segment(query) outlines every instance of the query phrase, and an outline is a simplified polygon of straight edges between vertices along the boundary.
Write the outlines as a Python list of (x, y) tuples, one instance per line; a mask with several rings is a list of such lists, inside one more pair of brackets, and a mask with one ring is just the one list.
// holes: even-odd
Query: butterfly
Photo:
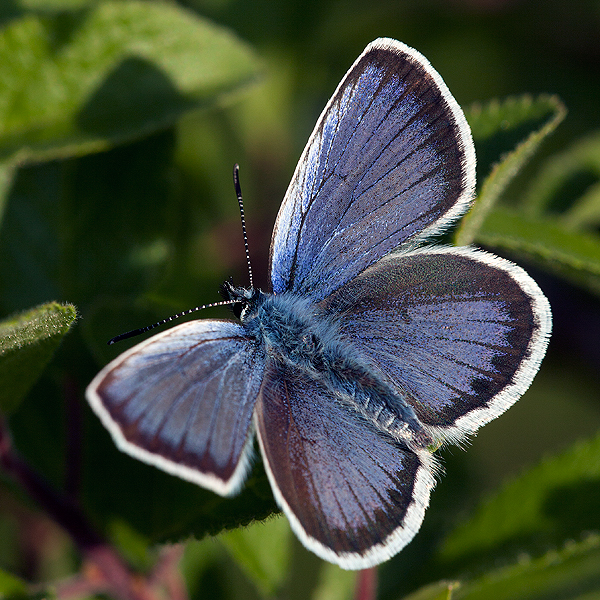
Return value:
[(297, 166), (276, 220), (270, 250), (270, 292), (224, 284), (223, 291), (238, 320), (192, 320), (149, 338), (110, 362), (89, 385), (86, 396), (121, 451), (224, 496), (237, 494), (249, 472), (255, 437), (275, 498), (302, 543), (315, 554), (346, 569), (368, 568), (389, 559), (410, 542), (420, 528), (435, 483), (436, 461), (432, 451), (444, 442), (459, 443), (512, 405), (530, 385), (545, 353), (551, 328), (550, 305), (536, 283), (517, 265), (479, 249), (425, 245), (426, 239), (444, 230), (471, 206), (475, 185), (475, 150), (465, 116), (438, 73), (419, 52), (395, 40), (382, 38), (370, 43), (345, 75), (320, 117)]

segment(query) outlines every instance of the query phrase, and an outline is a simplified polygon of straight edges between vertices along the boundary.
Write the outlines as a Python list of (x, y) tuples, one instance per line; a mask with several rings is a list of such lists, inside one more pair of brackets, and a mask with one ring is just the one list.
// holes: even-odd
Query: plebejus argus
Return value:
[(236, 494), (248, 473), (255, 432), (274, 495), (304, 545), (323, 558), (350, 570), (373, 566), (393, 556), (412, 539), (420, 527), (434, 482), (435, 462), (431, 449), (444, 441), (458, 442), (509, 408), (529, 386), (545, 353), (552, 323), (548, 301), (533, 280), (520, 267), (488, 253), (469, 248), (421, 246), (426, 238), (443, 230), (470, 207), (475, 183), (475, 152), (469, 128), (462, 111), (438, 74), (420, 53), (393, 39), (379, 39), (369, 45), (349, 70), (322, 113), (302, 155), (278, 215), (271, 244), (269, 293), (225, 284), (224, 291), (240, 321), (200, 320), (182, 324), (142, 342), (106, 366), (87, 388), (88, 400), (122, 451), (222, 495)]

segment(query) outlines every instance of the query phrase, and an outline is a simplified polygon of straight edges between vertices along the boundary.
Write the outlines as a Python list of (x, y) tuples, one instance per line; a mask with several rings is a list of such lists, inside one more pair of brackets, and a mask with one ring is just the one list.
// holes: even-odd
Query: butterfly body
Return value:
[(475, 190), (475, 150), (466, 118), (440, 76), (420, 53), (396, 40), (380, 39), (370, 43), (343, 78), (319, 119), (296, 168), (276, 221), (270, 248), (270, 293), (225, 283), (221, 291), (239, 321), (205, 319), (184, 323), (141, 342), (106, 365), (88, 386), (87, 399), (123, 452), (224, 496), (237, 494), (249, 472), (255, 439), (275, 498), (302, 543), (319, 556), (346, 569), (367, 568), (387, 560), (408, 544), (420, 528), (435, 481), (436, 462), (431, 446), (460, 442), (509, 408), (530, 386), (545, 353), (551, 328), (551, 309), (542, 291), (523, 269), (504, 259), (476, 249), (422, 245), (468, 210)]
[(289, 292), (270, 294), (261, 291), (234, 287), (227, 281), (222, 288), (224, 298), (236, 301), (235, 309), (246, 335), (275, 367), (279, 365), (299, 370), (303, 375), (327, 389), (328, 395), (334, 402), (343, 402), (372, 422), (381, 432), (407, 444), (422, 448), (432, 444), (433, 440), (417, 418), (413, 409), (404, 399), (401, 392), (387, 384), (361, 355), (360, 349), (349, 339), (344, 339), (340, 332), (337, 320), (308, 298)]

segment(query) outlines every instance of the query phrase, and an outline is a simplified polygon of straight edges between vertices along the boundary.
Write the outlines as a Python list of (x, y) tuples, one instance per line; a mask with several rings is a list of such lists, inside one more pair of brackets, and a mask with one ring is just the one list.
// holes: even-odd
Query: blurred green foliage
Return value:
[[(456, 242), (481, 244), (526, 266), (551, 299), (555, 326), (549, 354), (531, 389), (517, 405), (482, 431), (467, 452), (444, 450), (446, 474), (434, 494), (421, 532), (406, 549), (379, 569), (379, 598), (572, 598), (600, 596), (600, 565), (596, 532), (600, 527), (600, 384), (596, 376), (600, 363), (600, 126), (597, 106), (600, 89), (600, 16), (596, 2), (469, 0), (296, 2), (221, 0), (154, 1), (126, 0), (4, 0), (0, 5), (0, 318), (0, 407), (8, 419), (15, 447), (52, 485), (78, 499), (89, 519), (138, 570), (146, 571), (156, 558), (155, 543), (185, 541), (181, 567), (191, 598), (308, 598), (330, 600), (351, 598), (355, 575), (325, 564), (302, 548), (281, 516), (244, 527), (275, 512), (275, 505), (260, 462), (239, 497), (224, 499), (120, 454), (84, 403), (83, 391), (97, 369), (128, 346), (106, 347), (109, 337), (184, 309), (217, 299), (218, 284), (231, 274), (239, 285), (247, 282), (243, 244), (231, 178), (232, 164), (240, 163), (254, 271), (259, 286), (266, 287), (269, 239), (276, 212), (303, 146), (325, 102), (351, 63), (369, 41), (381, 36), (395, 37), (423, 52), (442, 75), (471, 122), (478, 155), (478, 201), (454, 233)], [(14, 482), (0, 472), (0, 597), (31, 594), (26, 582), (52, 582), (73, 574), (77, 560), (73, 546), (52, 526), (42, 545), (32, 532), (46, 519)], [(228, 316), (215, 308), (210, 316)]]

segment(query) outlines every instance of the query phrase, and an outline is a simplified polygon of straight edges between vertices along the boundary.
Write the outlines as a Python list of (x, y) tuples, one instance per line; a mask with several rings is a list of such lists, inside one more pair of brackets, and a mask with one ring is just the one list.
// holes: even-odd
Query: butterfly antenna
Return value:
[(253, 288), (253, 277), (250, 258), (247, 234), (241, 188), (239, 178), (239, 166), (236, 162), (233, 169), (233, 173), (234, 185), (240, 211), (243, 234), (244, 244), (249, 276), (250, 288)]
[(234, 304), (235, 300), (224, 300), (195, 307), (165, 318), (153, 324), (124, 333), (118, 335), (109, 340), (106, 344), (110, 345), (135, 336), (140, 335), (155, 328), (192, 313), (198, 311), (208, 308)]
[[(235, 300), (226, 300), (208, 304), (189, 309), (168, 317), (153, 324), (117, 335), (108, 341), (108, 346), (126, 339), (137, 336), (177, 319), (188, 315), (194, 312), (208, 308), (234, 304)], [(233, 171), (234, 185), (240, 211), (245, 251), (249, 275), (250, 287), (253, 288), (253, 276), (251, 266), (243, 202), (239, 177), (239, 166), (236, 162)]]

